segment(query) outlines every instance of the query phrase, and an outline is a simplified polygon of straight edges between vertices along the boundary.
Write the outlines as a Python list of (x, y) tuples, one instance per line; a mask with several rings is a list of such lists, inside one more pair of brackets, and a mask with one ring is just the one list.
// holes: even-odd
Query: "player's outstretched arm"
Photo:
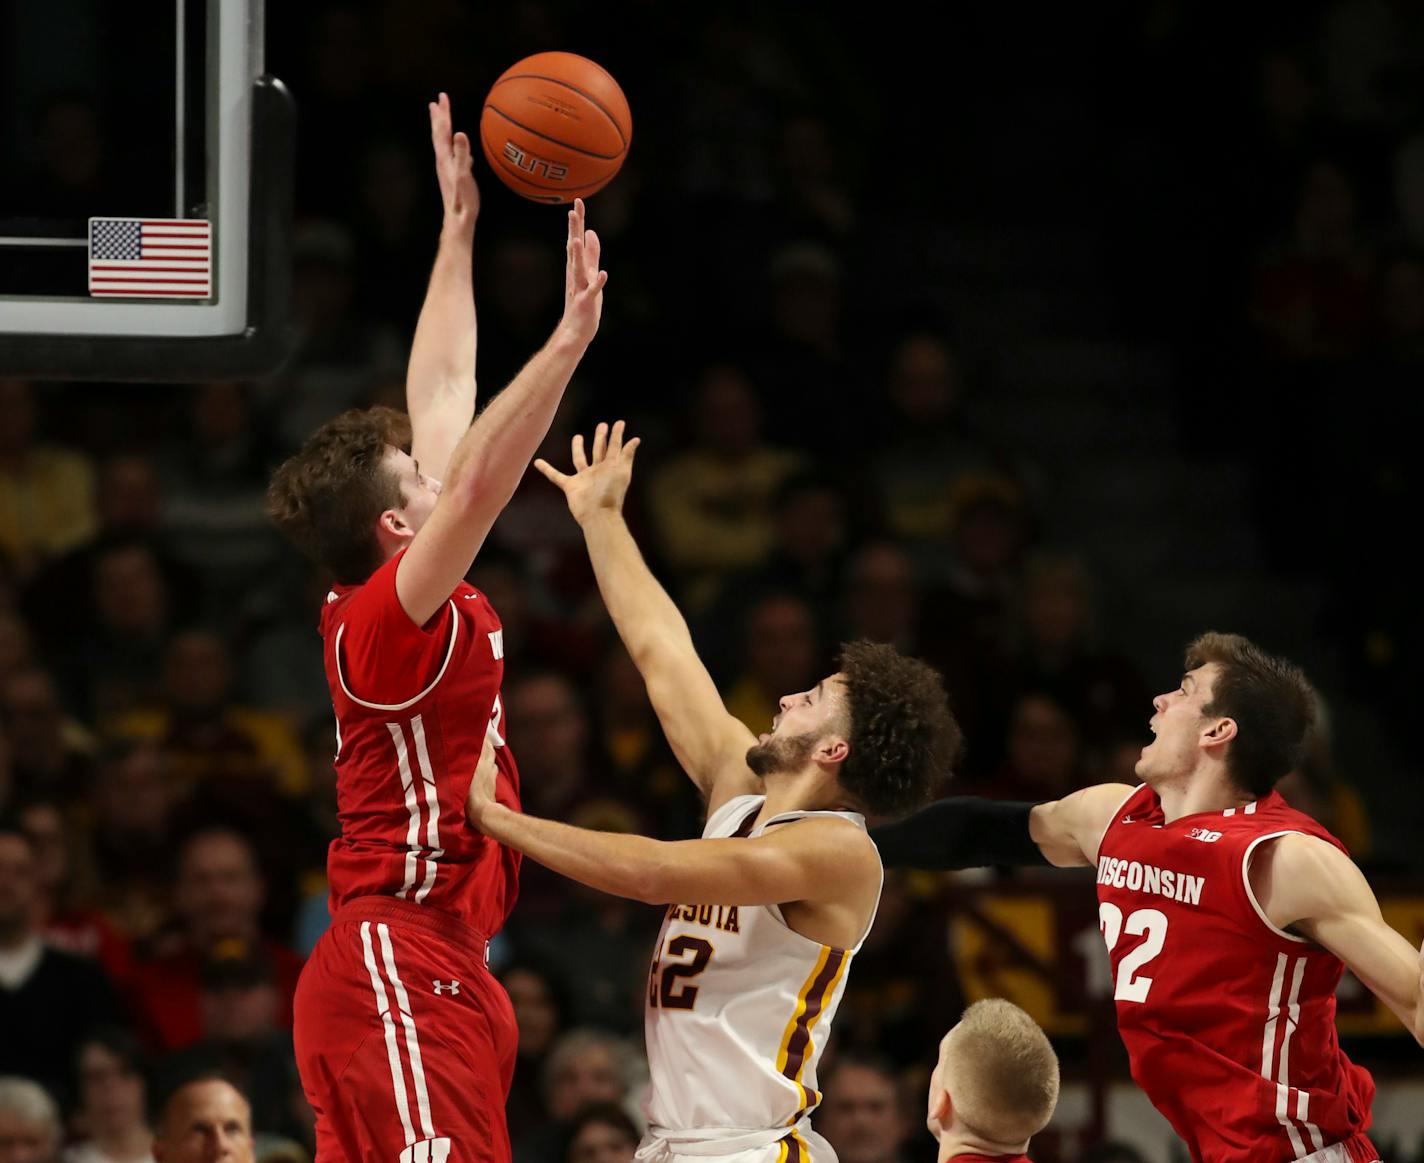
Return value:
[(1345, 963), (1358, 979), (1395, 1013), (1420, 1044), (1424, 1045), (1424, 951), (1419, 951), (1384, 921), (1377, 899), (1361, 871), (1350, 858), (1333, 845), (1317, 837), (1292, 833), (1263, 846), (1255, 855), (1248, 872), (1253, 896), (1275, 928), (1289, 930), (1326, 948)]
[(1048, 863), (1062, 867), (1094, 865), (1101, 838), (1116, 811), (1133, 789), (1129, 785), (1111, 784), (1087, 788), (1056, 801), (1037, 804), (998, 801), (975, 797), (951, 797), (934, 803), (905, 818), (870, 830), (886, 867), (946, 870), (996, 865), (1009, 866)]
[(402, 606), (413, 621), (422, 625), (443, 605), (470, 567), (493, 522), (512, 495), (553, 418), (568, 383), (598, 328), (606, 275), (600, 268), (600, 242), (592, 230), (584, 231), (584, 204), (578, 199), (568, 216), (565, 311), (550, 340), (525, 366), (504, 391), (495, 397), (454, 447), (436, 506), (399, 563), (395, 587)]
[(412, 428), (412, 455), (423, 473), (443, 483), (453, 450), (470, 425), (475, 409), (477, 324), (472, 278), (473, 244), (481, 197), (472, 171), (470, 141), (465, 133), (452, 133), (449, 97), (443, 92), (429, 107), (432, 144), (444, 211), (441, 235), (427, 292), (415, 332), (407, 371), (406, 402)]
[(582, 435), (573, 437), (573, 474), (563, 474), (541, 459), (534, 466), (565, 493), (571, 512), (582, 528), (601, 594), (617, 630), (646, 683), (651, 702), (677, 758), (709, 802), (709, 813), (734, 795), (753, 790), (757, 783), (743, 761), (747, 750), (756, 742), (751, 732), (727, 711), (711, 678), (697, 654), (685, 619), (647, 566), (621, 514), (639, 438), (623, 442), (624, 426), (622, 422), (597, 425), (590, 456), (586, 454)]
[(837, 900), (878, 872), (875, 853), (859, 828), (845, 820), (813, 819), (778, 828), (754, 839), (702, 839), (668, 842), (641, 836), (588, 830), (514, 811), (493, 801), (492, 796), (473, 792), (466, 811), (472, 823), (492, 838), (567, 877), (604, 892), (649, 903), (748, 905)]

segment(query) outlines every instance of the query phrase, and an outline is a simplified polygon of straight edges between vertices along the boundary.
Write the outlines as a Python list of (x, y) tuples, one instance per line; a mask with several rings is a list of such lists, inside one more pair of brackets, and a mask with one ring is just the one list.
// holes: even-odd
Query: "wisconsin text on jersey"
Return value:
[(1192, 905), (1200, 904), (1205, 877), (1162, 868), (1133, 860), (1129, 861), (1114, 857), (1104, 857), (1098, 864), (1097, 883), (1161, 896)]

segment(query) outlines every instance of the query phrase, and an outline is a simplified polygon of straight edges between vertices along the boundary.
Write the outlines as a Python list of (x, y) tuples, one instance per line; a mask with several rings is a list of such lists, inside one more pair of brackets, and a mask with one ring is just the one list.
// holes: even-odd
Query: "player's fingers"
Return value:
[(610, 458), (617, 459), (621, 451), (625, 422), (620, 420), (613, 423), (610, 432), (607, 452)]
[(533, 462), (533, 467), (552, 483), (562, 488), (564, 482), (569, 478), (565, 475), (540, 457)]
[(634, 437), (628, 441), (623, 450), (623, 460), (631, 467), (637, 450), (641, 443), (641, 437)]
[(590, 282), (598, 270), (601, 254), (601, 241), (595, 231), (590, 229), (585, 232), (583, 244), (588, 278)]
[(577, 233), (581, 238), (585, 229), (586, 212), (585, 205), (582, 199), (576, 198), (574, 202), (574, 213)]
[(463, 132), (456, 132), (453, 139), (453, 147), (456, 161), (467, 167), (470, 165), (471, 145), (468, 136)]
[(607, 449), (609, 429), (607, 423), (601, 422), (596, 427), (593, 446), (592, 463), (596, 465), (604, 460)]
[(576, 471), (581, 472), (589, 468), (589, 463), (585, 453), (583, 434), (575, 434), (572, 440), (571, 447), (573, 464)]

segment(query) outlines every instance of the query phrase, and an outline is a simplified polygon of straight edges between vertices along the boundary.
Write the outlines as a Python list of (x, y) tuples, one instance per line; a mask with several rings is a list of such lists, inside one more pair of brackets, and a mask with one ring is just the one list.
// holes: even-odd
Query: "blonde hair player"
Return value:
[(1056, 1107), (1060, 1083), (1058, 1060), (1046, 1035), (1026, 1012), (1005, 999), (987, 999), (972, 1004), (940, 1043), (939, 1059), (929, 1083), (927, 1126), (939, 1143), (938, 1163), (1025, 1163), (1030, 1139), (1047, 1125)]

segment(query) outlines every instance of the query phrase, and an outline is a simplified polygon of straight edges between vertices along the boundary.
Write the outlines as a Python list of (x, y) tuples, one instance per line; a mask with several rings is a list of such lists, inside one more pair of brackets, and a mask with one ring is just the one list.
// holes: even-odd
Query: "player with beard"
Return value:
[(820, 1098), (815, 1071), (855, 953), (873, 922), (883, 880), (878, 855), (865, 830), (863, 814), (893, 815), (915, 806), (948, 771), (960, 737), (937, 673), (885, 646), (862, 642), (843, 647), (839, 669), (808, 691), (786, 696), (770, 732), (756, 738), (727, 711), (694, 648), (686, 623), (644, 562), (620, 513), (638, 440), (624, 444), (622, 423), (598, 426), (590, 459), (576, 436), (571, 476), (538, 461), (535, 467), (562, 489), (584, 534), (602, 594), (681, 764), (706, 797), (708, 816), (702, 839), (676, 842), (583, 830), (521, 814), (494, 801), (489, 760), (482, 762), (472, 789), (468, 817), (494, 839), (573, 879), (606, 892), (669, 906), (655, 952), (648, 989), (645, 1025), (652, 1083), (646, 1112), (649, 1126), (638, 1158), (659, 1163), (687, 1156), (735, 1159), (740, 1163), (831, 1163), (835, 1153), (808, 1125)]

